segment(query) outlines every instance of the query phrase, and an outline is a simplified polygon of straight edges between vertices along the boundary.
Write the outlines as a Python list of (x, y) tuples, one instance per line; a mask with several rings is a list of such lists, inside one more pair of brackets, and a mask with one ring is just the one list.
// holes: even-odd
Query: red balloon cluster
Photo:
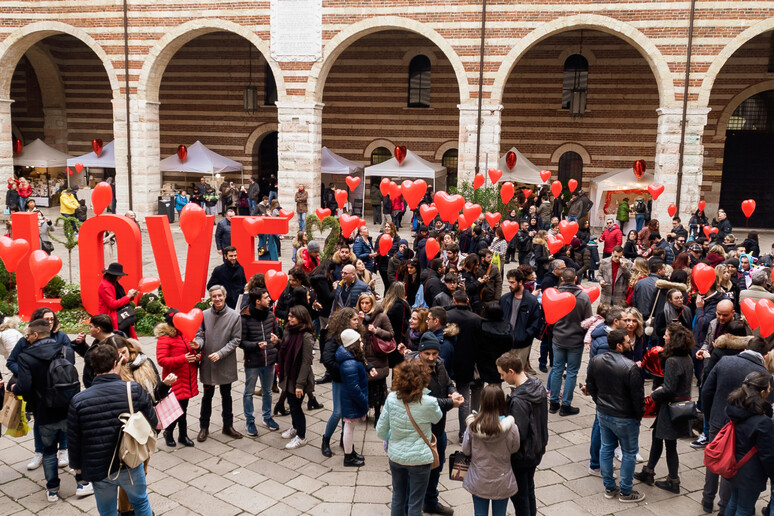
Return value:
[(401, 186), (401, 192), (408, 205), (411, 210), (415, 209), (424, 196), (427, 190), (427, 184), (422, 178), (415, 181), (405, 180)]
[(463, 209), (465, 201), (461, 195), (457, 194), (451, 195), (444, 191), (435, 193), (434, 200), (441, 218), (444, 221), (452, 223), (456, 221), (458, 213)]

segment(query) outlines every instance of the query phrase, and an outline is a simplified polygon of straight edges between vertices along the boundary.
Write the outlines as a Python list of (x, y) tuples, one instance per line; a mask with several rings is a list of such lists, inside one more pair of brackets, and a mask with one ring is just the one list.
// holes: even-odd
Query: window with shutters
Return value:
[(408, 107), (412, 107), (425, 108), (430, 107), (431, 81), (431, 64), (429, 58), (424, 55), (417, 55), (411, 61), (409, 65), (409, 80)]
[(580, 116), (585, 112), (588, 84), (588, 62), (586, 58), (579, 54), (573, 54), (566, 59), (564, 65), (563, 85), (562, 94), (562, 109), (569, 109), (572, 115)]
[(372, 151), (371, 156), (371, 165), (375, 165), (383, 162), (388, 160), (392, 158), (392, 154), (388, 148), (382, 147), (378, 147)]

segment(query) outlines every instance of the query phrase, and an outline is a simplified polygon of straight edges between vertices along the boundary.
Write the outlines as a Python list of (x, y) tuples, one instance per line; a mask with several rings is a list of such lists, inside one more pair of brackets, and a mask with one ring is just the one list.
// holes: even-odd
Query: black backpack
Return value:
[(79, 207), (74, 210), (74, 215), (78, 221), (83, 222), (85, 222), (87, 219), (88, 210), (84, 203), (79, 206)]
[(67, 408), (72, 397), (80, 391), (80, 383), (78, 373), (73, 363), (66, 359), (66, 347), (63, 347), (61, 353), (50, 362), (48, 372), (48, 386), (46, 390), (45, 403), (48, 408)]
[(642, 214), (647, 212), (647, 208), (644, 202), (640, 200), (638, 200), (635, 205), (635, 212), (638, 213)]

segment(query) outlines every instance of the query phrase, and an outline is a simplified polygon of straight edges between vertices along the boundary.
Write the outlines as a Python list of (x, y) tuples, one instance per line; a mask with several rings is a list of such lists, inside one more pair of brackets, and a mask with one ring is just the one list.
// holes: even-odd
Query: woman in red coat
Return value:
[(130, 289), (128, 294), (118, 280), (125, 275), (122, 264), (116, 263), (111, 263), (107, 269), (103, 270), (103, 279), (98, 286), (99, 313), (109, 315), (113, 321), (114, 328), (122, 331), (132, 338), (138, 339), (133, 325), (119, 327), (117, 314), (117, 310), (130, 303), (133, 298), (139, 293), (136, 289)]
[(179, 379), (170, 386), (184, 413), (164, 431), (165, 443), (171, 447), (176, 446), (173, 434), (176, 424), (179, 429), (178, 442), (186, 446), (194, 446), (193, 442), (187, 437), (187, 409), (190, 399), (199, 394), (197, 381), (198, 373), (198, 364), (201, 359), (201, 355), (191, 348), (189, 344), (173, 325), (173, 316), (178, 311), (173, 309), (165, 314), (165, 322), (157, 325), (154, 330), (157, 341), (156, 353), (157, 361), (162, 367), (162, 378), (173, 372)]

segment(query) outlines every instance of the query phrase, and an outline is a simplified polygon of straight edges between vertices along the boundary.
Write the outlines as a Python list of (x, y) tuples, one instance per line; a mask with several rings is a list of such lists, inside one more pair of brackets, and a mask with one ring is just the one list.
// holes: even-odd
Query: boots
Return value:
[(643, 466), (642, 471), (634, 473), (634, 478), (650, 486), (654, 485), (655, 478), (654, 470), (647, 467), (648, 466)]
[(330, 438), (327, 438), (323, 436), (322, 439), (321, 450), (322, 454), (326, 457), (332, 457), (333, 454), (330, 447)]
[(187, 436), (187, 422), (184, 414), (178, 421), (179, 434), (178, 438), (178, 442), (183, 445), (187, 447), (194, 447), (194, 442)]
[(676, 494), (680, 493), (680, 478), (672, 478), (668, 476), (665, 480), (661, 481), (656, 481), (655, 486), (659, 488)]
[(274, 416), (286, 416), (290, 414), (288, 410), (284, 407), (284, 401), (281, 406), (279, 402), (275, 405), (273, 412)]
[(176, 445), (172, 430), (164, 430), (163, 435), (164, 435), (165, 443), (168, 447), (175, 447)]
[(345, 455), (343, 463), (344, 467), (359, 467), (365, 465), (364, 459), (360, 458), (353, 450), (353, 452)]

